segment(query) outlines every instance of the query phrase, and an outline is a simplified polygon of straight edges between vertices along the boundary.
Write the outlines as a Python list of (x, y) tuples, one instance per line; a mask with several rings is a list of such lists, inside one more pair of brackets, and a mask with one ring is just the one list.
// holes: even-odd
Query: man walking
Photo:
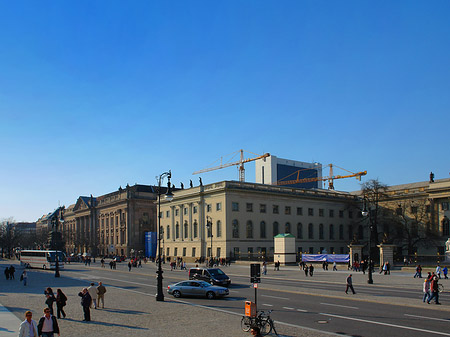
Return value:
[(91, 296), (91, 308), (97, 309), (97, 290), (94, 283), (92, 282), (88, 288), (89, 295)]
[(104, 308), (104, 294), (106, 293), (106, 289), (102, 282), (99, 282), (99, 286), (97, 288), (97, 304), (99, 308), (100, 306), (100, 300), (102, 303), (102, 308)]
[(58, 325), (56, 317), (50, 314), (50, 309), (45, 307), (44, 312), (44, 316), (39, 320), (38, 327), (38, 335), (44, 337), (53, 337), (55, 333), (59, 336), (60, 336), (59, 326)]
[(84, 317), (83, 321), (89, 321), (91, 320), (90, 315), (90, 311), (91, 297), (89, 293), (87, 288), (85, 288), (77, 295), (79, 296), (83, 299), (81, 299), (81, 304), (83, 308)]
[(431, 281), (430, 285), (431, 295), (427, 301), (428, 305), (432, 301), (430, 300), (435, 299), (435, 304), (440, 305), (439, 298), (438, 279), (439, 278), (435, 275), (434, 275)]
[(19, 337), (38, 337), (38, 330), (37, 323), (32, 318), (32, 312), (30, 311), (26, 311), (25, 313), (25, 317), (26, 319), (20, 324), (19, 331)]
[(348, 289), (351, 289), (353, 294), (356, 294), (353, 287), (352, 282), (352, 274), (349, 274), (349, 275), (346, 280), (346, 288), (345, 293), (348, 294)]

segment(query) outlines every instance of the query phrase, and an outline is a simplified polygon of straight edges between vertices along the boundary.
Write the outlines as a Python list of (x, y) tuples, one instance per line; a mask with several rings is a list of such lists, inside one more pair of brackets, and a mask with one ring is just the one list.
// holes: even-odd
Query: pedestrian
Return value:
[(97, 290), (94, 283), (92, 282), (88, 288), (89, 294), (91, 297), (91, 303), (90, 307), (96, 309), (97, 309)]
[(427, 301), (427, 303), (431, 295), (430, 292), (430, 280), (426, 278), (424, 281), (423, 287), (423, 291), (424, 295), (423, 298), (423, 302)]
[(84, 317), (83, 321), (90, 321), (91, 319), (90, 315), (90, 311), (91, 297), (87, 288), (83, 288), (83, 290), (77, 295), (81, 297), (81, 304), (83, 309)]
[(63, 308), (65, 307), (67, 302), (67, 298), (66, 296), (62, 291), (61, 289), (57, 289), (56, 301), (57, 313), (57, 318), (60, 319), (62, 313), (62, 317), (65, 318), (66, 316), (66, 314)]
[(111, 260), (109, 264), (111, 271), (113, 268), (113, 261)]
[(448, 270), (447, 266), (444, 266), (442, 269), (443, 275), (444, 273), (444, 278), (447, 279), (448, 279)]
[(9, 279), (10, 272), (8, 267), (6, 267), (4, 271), (4, 272), (6, 279), (6, 280), (10, 280)]
[(27, 273), (25, 269), (22, 273), (21, 277), (20, 278), (21, 281), (23, 281), (23, 285), (26, 286), (27, 284)]
[(32, 312), (30, 311), (26, 311), (25, 313), (25, 317), (26, 319), (22, 322), (21, 323), (19, 328), (19, 332), (18, 336), (21, 337), (30, 337), (30, 336), (34, 337), (38, 337), (38, 330), (37, 323), (32, 318)]
[(335, 260), (333, 263), (333, 271), (337, 271), (337, 264)]
[(355, 294), (356, 294), (353, 287), (352, 282), (352, 274), (349, 274), (349, 275), (346, 280), (346, 288), (345, 293), (348, 294), (348, 289), (351, 289), (352, 293)]
[(131, 271), (132, 265), (130, 260), (128, 263), (128, 267), (129, 271)]
[(60, 337), (60, 333), (58, 323), (56, 317), (52, 316), (49, 308), (45, 308), (44, 311), (44, 316), (40, 319), (37, 328), (38, 326), (38, 335), (44, 337), (53, 337), (55, 333)]
[(441, 277), (441, 268), (439, 264), (438, 264), (436, 268), (436, 274), (440, 280)]
[(305, 275), (307, 278), (309, 271), (309, 267), (306, 265), (304, 269)]
[(310, 264), (309, 271), (310, 277), (313, 277), (314, 268), (312, 264)]
[(10, 277), (11, 280), (15, 279), (15, 274), (14, 276), (15, 270), (15, 269), (13, 265), (11, 265), (9, 269), (9, 273)]
[(102, 308), (104, 308), (104, 294), (106, 293), (106, 289), (102, 282), (99, 282), (99, 286), (97, 288), (97, 304), (99, 308), (100, 306), (100, 302), (102, 302)]
[(104, 268), (105, 268), (105, 261), (103, 257), (101, 260), (101, 267)]
[(56, 298), (53, 292), (52, 288), (48, 287), (44, 292), (46, 299), (45, 303), (50, 310), (50, 314), (53, 315), (54, 313), (53, 307), (53, 303), (56, 302)]
[(431, 295), (427, 301), (428, 305), (432, 301), (430, 300), (435, 299), (435, 304), (440, 305), (439, 298), (438, 279), (439, 278), (435, 275), (434, 275), (431, 281), (430, 286)]
[(418, 277), (421, 278), (421, 266), (419, 265), (417, 265), (416, 269), (416, 273), (414, 274), (414, 278)]
[(266, 275), (267, 273), (267, 265), (265, 261), (263, 262), (262, 271), (263, 275)]

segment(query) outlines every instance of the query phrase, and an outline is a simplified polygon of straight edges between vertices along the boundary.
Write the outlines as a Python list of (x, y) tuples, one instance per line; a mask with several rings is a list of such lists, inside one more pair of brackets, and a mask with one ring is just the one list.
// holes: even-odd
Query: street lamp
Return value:
[(159, 233), (161, 230), (161, 184), (162, 180), (166, 177), (168, 178), (168, 185), (167, 190), (165, 196), (165, 200), (170, 201), (173, 199), (173, 195), (171, 191), (171, 185), (170, 183), (171, 173), (170, 169), (168, 172), (164, 172), (159, 176), (158, 185), (158, 220), (157, 233), (156, 233), (158, 241), (157, 247), (158, 253), (158, 259), (157, 280), (157, 290), (156, 301), (164, 301), (163, 287), (162, 282), (163, 278), (162, 276), (163, 272), (161, 262), (161, 237)]
[(213, 238), (212, 227), (213, 221), (212, 223), (212, 218), (209, 216), (206, 217), (207, 221), (206, 226), (208, 229), (208, 233), (210, 234), (211, 242), (210, 259), (210, 261), (212, 261), (213, 255), (213, 249), (212, 242)]
[(57, 214), (55, 214), (54, 221), (54, 230), (52, 231), (51, 240), (51, 245), (53, 250), (54, 248), (55, 252), (55, 277), (60, 277), (60, 271), (58, 257), (58, 248), (61, 242), (61, 235), (58, 231), (58, 227), (60, 223), (64, 223), (64, 219), (62, 211), (63, 211), (63, 207), (59, 207)]
[(372, 226), (372, 220), (370, 212), (370, 208), (369, 211), (367, 210), (366, 199), (364, 199), (364, 206), (362, 212), (361, 212), (364, 217), (368, 217), (369, 219), (369, 231), (368, 258), (368, 284), (373, 284), (372, 271), (372, 254), (371, 256), (372, 231), (373, 227)]

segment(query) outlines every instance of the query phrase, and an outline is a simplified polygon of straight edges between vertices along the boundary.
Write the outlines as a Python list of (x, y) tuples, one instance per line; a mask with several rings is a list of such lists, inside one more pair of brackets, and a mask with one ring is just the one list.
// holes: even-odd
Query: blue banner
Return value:
[(157, 247), (157, 237), (156, 232), (145, 232), (145, 256), (147, 257), (151, 257), (155, 258), (156, 257)]
[(329, 262), (344, 263), (348, 263), (350, 259), (350, 258), (349, 254), (302, 254), (302, 261), (305, 262), (325, 262), (323, 261)]

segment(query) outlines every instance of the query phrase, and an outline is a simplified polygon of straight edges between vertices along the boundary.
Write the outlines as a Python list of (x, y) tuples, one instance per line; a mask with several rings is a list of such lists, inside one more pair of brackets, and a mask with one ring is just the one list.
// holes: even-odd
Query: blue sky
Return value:
[[(369, 171), (363, 181), (376, 178), (389, 185), (427, 180), (431, 170), (437, 179), (450, 177), (449, 135), (450, 81), (450, 1), (169, 1), (0, 1), (0, 159), (0, 219), (11, 217), (19, 221), (33, 221), (61, 205), (73, 204), (80, 195), (103, 195), (127, 184), (154, 184), (157, 175), (171, 168), (174, 184), (199, 180), (192, 172), (207, 167), (221, 157), (242, 149), (260, 154), (269, 152), (281, 158), (334, 164), (352, 171)], [(205, 184), (222, 180), (238, 180), (237, 169), (232, 167), (201, 175)], [(335, 181), (335, 189), (351, 191), (361, 188), (355, 179)], [(246, 164), (247, 181), (254, 181), (254, 164)]]

